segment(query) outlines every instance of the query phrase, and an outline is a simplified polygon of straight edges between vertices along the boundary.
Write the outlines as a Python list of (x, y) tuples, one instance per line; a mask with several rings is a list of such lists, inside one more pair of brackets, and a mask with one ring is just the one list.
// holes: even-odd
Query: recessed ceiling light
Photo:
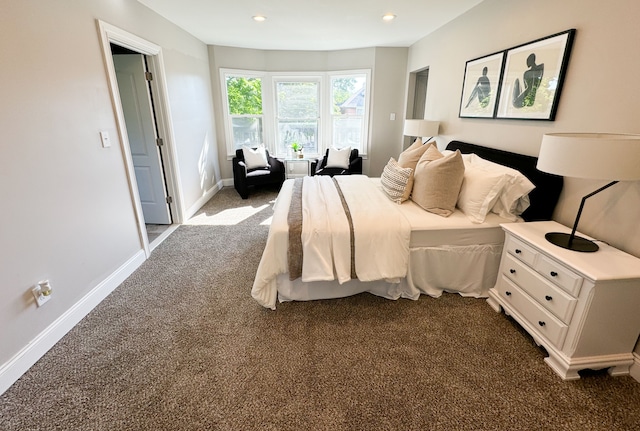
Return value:
[(388, 14), (383, 15), (382, 19), (385, 21), (391, 21), (395, 19), (396, 17), (397, 16), (391, 13), (386, 13)]
[(266, 17), (261, 15), (257, 15), (252, 17), (254, 21), (261, 22), (265, 21), (266, 19)]

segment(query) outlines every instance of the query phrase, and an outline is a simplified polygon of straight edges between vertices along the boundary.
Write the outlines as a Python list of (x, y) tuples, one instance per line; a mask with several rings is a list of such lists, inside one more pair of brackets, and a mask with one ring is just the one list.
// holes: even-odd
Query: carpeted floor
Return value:
[(335, 300), (279, 304), (276, 312), (261, 308), (250, 296), (251, 285), (266, 239), (275, 191), (258, 191), (243, 202), (232, 188), (221, 190), (188, 224), (180, 227), (154, 251), (151, 257), (0, 398), (0, 430), (541, 430), (640, 430), (640, 384), (628, 376), (613, 378), (602, 372), (588, 372), (579, 381), (563, 382), (543, 361), (545, 354), (519, 326), (503, 314), (495, 313), (484, 301), (447, 294), (437, 299), (422, 296), (418, 301), (390, 301), (366, 294)]

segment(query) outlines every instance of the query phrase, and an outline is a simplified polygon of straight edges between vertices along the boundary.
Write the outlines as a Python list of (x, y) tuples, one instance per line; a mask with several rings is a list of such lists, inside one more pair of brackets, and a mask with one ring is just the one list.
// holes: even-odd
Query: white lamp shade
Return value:
[(609, 180), (640, 180), (640, 135), (626, 134), (569, 133), (544, 134), (538, 158), (537, 167), (540, 171), (570, 177)]
[(404, 128), (403, 133), (405, 136), (418, 137), (432, 137), (437, 135), (439, 127), (439, 122), (435, 121), (424, 120), (418, 119), (407, 119), (404, 123)]

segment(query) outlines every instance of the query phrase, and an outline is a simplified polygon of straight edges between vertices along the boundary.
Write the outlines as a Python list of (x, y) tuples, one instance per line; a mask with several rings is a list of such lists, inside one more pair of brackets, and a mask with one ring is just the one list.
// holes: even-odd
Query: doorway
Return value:
[(423, 119), (425, 114), (426, 99), (427, 91), (428, 78), (429, 74), (429, 69), (427, 68), (416, 73), (415, 79), (414, 100), (412, 114), (412, 119)]
[(172, 221), (165, 178), (162, 154), (159, 149), (162, 141), (159, 137), (153, 102), (153, 93), (149, 84), (153, 76), (148, 70), (147, 56), (111, 44), (112, 54), (130, 149), (144, 218), (146, 225), (171, 225)]
[(146, 256), (182, 222), (181, 197), (179, 193), (175, 149), (172, 144), (172, 134), (167, 101), (166, 83), (164, 79), (162, 52), (159, 46), (98, 20), (103, 49), (103, 53), (109, 79), (119, 135), (129, 181), (129, 187), (137, 219), (139, 235)]

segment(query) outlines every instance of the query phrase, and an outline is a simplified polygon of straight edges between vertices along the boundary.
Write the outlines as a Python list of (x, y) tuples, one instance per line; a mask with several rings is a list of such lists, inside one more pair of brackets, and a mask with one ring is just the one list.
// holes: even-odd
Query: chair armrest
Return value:
[(362, 158), (363, 157), (359, 156), (350, 161), (349, 166), (349, 170), (351, 174), (362, 174)]
[(322, 164), (323, 158), (315, 158), (317, 159), (311, 161), (310, 164), (310, 175), (313, 176), (317, 173), (316, 172), (322, 168)]
[(280, 171), (284, 172), (285, 169), (283, 161), (274, 157), (270, 155), (268, 157), (268, 162), (271, 167), (271, 170), (274, 171), (278, 172)]

